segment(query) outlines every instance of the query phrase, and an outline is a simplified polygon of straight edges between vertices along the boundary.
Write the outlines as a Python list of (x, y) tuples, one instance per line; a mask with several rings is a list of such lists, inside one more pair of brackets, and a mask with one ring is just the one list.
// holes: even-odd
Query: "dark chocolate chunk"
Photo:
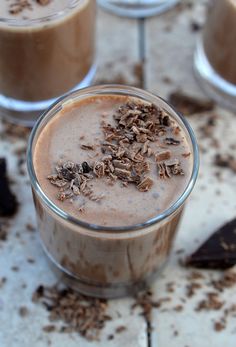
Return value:
[(186, 264), (192, 266), (199, 268), (212, 269), (226, 269), (236, 264), (236, 218), (220, 227), (205, 243), (204, 243), (187, 259)]
[(18, 203), (15, 196), (11, 191), (9, 186), (9, 182), (7, 176), (7, 167), (5, 158), (0, 158), (0, 216), (6, 217), (13, 216), (16, 212), (18, 207)]
[(176, 91), (176, 92), (171, 93), (168, 98), (170, 103), (177, 108), (178, 111), (185, 115), (191, 115), (196, 113), (200, 113), (208, 111), (212, 111), (214, 108), (214, 104), (213, 102), (208, 100), (204, 100), (191, 96), (185, 94), (180, 91)]

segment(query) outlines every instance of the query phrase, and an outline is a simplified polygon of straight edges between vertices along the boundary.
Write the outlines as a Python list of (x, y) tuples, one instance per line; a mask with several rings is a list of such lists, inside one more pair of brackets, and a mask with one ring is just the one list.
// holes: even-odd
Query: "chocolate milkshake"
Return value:
[(24, 1), (16, 0), (4, 1), (1, 4), (0, 27), (0, 95), (0, 105), (17, 111), (19, 105), (19, 111), (32, 111), (37, 110), (37, 104), (41, 108), (40, 102), (51, 103), (52, 99), (56, 98), (79, 85), (86, 77), (93, 66), (94, 55), (95, 10), (96, 4), (95, 0), (54, 0), (42, 1), (28, 0)]
[[(51, 119), (41, 119), (41, 126), (32, 133), (28, 163), (42, 242), (47, 253), (55, 265), (63, 270), (72, 285), (87, 294), (106, 297), (126, 294), (150, 281), (163, 265), (168, 256), (182, 211), (183, 203), (193, 186), (197, 172), (196, 147), (192, 145), (189, 133), (180, 119), (166, 103), (157, 97), (134, 88), (107, 86), (109, 87), (94, 87), (75, 94), (61, 102)], [(42, 199), (41, 193), (45, 196), (49, 206)], [(38, 188), (34, 189), (36, 180)]]
[(232, 84), (236, 85), (236, 44), (235, 46), (236, 38), (236, 0), (216, 0), (210, 4), (209, 13), (206, 23), (203, 35), (203, 42), (206, 55), (211, 65), (220, 76)]

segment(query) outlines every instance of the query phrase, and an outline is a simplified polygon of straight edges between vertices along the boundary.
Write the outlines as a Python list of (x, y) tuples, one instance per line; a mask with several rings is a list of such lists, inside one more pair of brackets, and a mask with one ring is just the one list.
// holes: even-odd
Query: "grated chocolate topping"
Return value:
[[(81, 194), (94, 201), (98, 201), (104, 196), (96, 196), (93, 192), (92, 186), (90, 182), (95, 179), (106, 178), (109, 185), (119, 180), (126, 187), (131, 184), (135, 186), (141, 192), (146, 192), (152, 189), (154, 182), (153, 177), (149, 176), (150, 168), (150, 159), (155, 166), (156, 164), (157, 178), (164, 179), (179, 175), (180, 176), (185, 175), (180, 162), (175, 158), (171, 146), (175, 147), (180, 145), (181, 141), (176, 138), (180, 131), (176, 124), (165, 111), (150, 103), (143, 101), (138, 101), (131, 99), (125, 104), (120, 106), (113, 116), (116, 125), (112, 125), (102, 120), (101, 127), (103, 134), (103, 138), (100, 145), (100, 157), (96, 155), (96, 160), (89, 160), (80, 164), (69, 161), (58, 164), (55, 168), (55, 172), (47, 177), (51, 183), (56, 186), (59, 190), (57, 198), (62, 201), (72, 198)], [(86, 151), (94, 151), (99, 148), (93, 144), (81, 144), (80, 148)], [(153, 146), (154, 142), (156, 147), (157, 151), (153, 152)]]

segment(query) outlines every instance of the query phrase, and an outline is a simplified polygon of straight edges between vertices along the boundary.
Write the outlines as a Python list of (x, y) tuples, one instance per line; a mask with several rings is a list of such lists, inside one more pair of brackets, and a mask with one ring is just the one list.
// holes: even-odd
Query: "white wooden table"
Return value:
[[(146, 324), (138, 309), (132, 313), (130, 308), (134, 299), (128, 298), (110, 301), (108, 311), (113, 318), (102, 331), (99, 342), (88, 342), (77, 334), (63, 334), (56, 332), (49, 333), (43, 332), (42, 327), (48, 324), (48, 313), (42, 306), (32, 303), (31, 298), (32, 294), (39, 284), (52, 285), (56, 280), (48, 267), (36, 233), (26, 229), (26, 223), (35, 224), (34, 211), (28, 177), (17, 174), (17, 158), (14, 151), (27, 145), (24, 139), (4, 136), (4, 124), (0, 122), (0, 156), (7, 156), (10, 174), (16, 182), (11, 186), (21, 203), (19, 213), (11, 220), (7, 241), (0, 241), (0, 278), (6, 277), (7, 281), (0, 289), (0, 347), (85, 347), (89, 346), (132, 347), (209, 347), (236, 346), (236, 318), (231, 316), (225, 329), (217, 333), (213, 327), (213, 321), (221, 317), (223, 311), (194, 311), (198, 301), (205, 297), (205, 293), (213, 290), (208, 284), (211, 278), (219, 278), (222, 274), (216, 271), (201, 271), (206, 278), (201, 281), (202, 287), (193, 298), (186, 298), (186, 288), (191, 270), (179, 265), (180, 254), (176, 250), (183, 249), (182, 257), (190, 253), (219, 226), (236, 215), (236, 175), (226, 169), (222, 171), (221, 182), (213, 173), (217, 170), (212, 164), (215, 151), (228, 152), (230, 144), (236, 144), (234, 129), (236, 125), (236, 117), (231, 113), (217, 107), (213, 113), (217, 115), (216, 136), (221, 142), (223, 146), (219, 149), (214, 148), (211, 139), (202, 138), (199, 128), (206, 124), (209, 114), (197, 114), (188, 118), (197, 134), (201, 147), (208, 150), (201, 154), (201, 168), (198, 182), (188, 203), (170, 261), (160, 278), (153, 285), (154, 300), (170, 296), (170, 301), (164, 302), (160, 309), (153, 311), (152, 320), (153, 330), (149, 339)], [(133, 71), (135, 66), (141, 59), (139, 43), (140, 32), (144, 29), (145, 53), (146, 57), (144, 82), (147, 89), (164, 97), (177, 87), (195, 96), (204, 97), (193, 75), (192, 62), (197, 33), (190, 31), (191, 20), (203, 23), (204, 0), (192, 1), (193, 7), (184, 6), (176, 8), (161, 16), (148, 19), (144, 22), (118, 17), (98, 10), (97, 48), (98, 68), (96, 80), (110, 82), (125, 79), (127, 83), (135, 84), (139, 82)], [(224, 291), (221, 295), (225, 302), (225, 307), (236, 301), (236, 291), (234, 287)], [(116, 335), (113, 340), (108, 341), (107, 337), (120, 325), (128, 326), (126, 331)], [(24, 318), (20, 317), (18, 311), (21, 306), (27, 307), (30, 313)], [(173, 293), (166, 292), (166, 284), (175, 281)], [(182, 304), (184, 309), (180, 312), (174, 308)], [(172, 82), (167, 83), (167, 76)]]

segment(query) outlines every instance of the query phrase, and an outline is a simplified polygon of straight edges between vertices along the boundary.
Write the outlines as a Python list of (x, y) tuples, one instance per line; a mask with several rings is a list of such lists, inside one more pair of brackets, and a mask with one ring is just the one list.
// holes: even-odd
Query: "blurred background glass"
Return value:
[(121, 16), (125, 16), (135, 18), (141, 18), (151, 16), (158, 14), (167, 10), (176, 4), (180, 0), (98, 0), (98, 3), (104, 8), (116, 14)]

